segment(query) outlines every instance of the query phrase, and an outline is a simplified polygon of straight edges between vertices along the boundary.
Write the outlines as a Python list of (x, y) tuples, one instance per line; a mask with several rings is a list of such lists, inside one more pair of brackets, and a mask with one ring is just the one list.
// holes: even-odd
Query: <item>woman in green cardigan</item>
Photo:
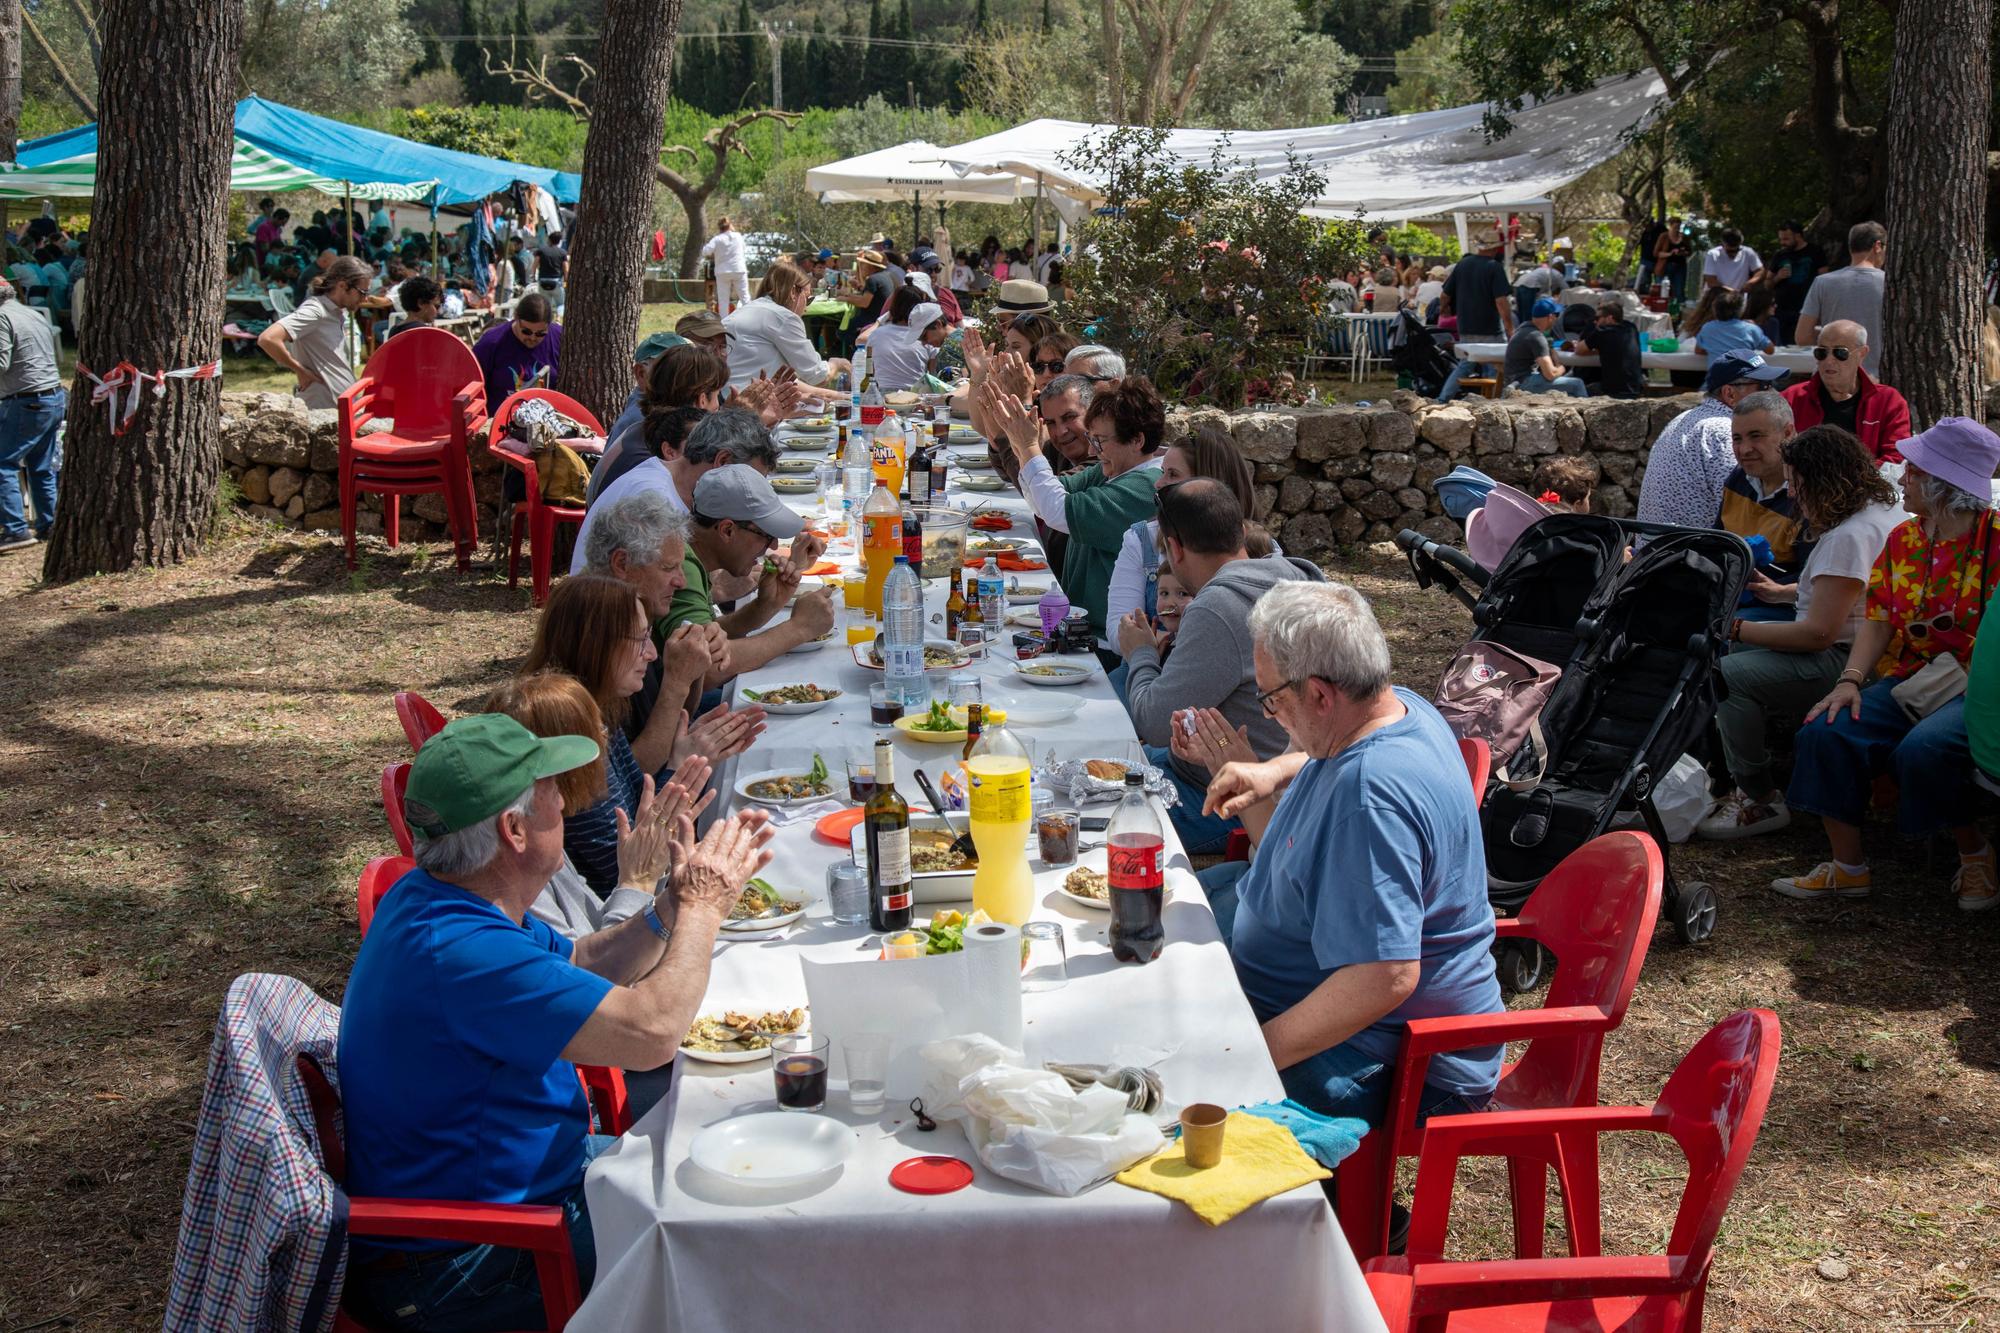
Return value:
[[(1161, 464), (1165, 417), (1162, 399), (1147, 377), (1132, 376), (1098, 387), (1082, 376), (1060, 376), (1040, 392), (1038, 416), (1031, 416), (1026, 405), (1006, 394), (989, 394), (986, 417), (1004, 438), (1019, 467), (1018, 484), (1038, 520), (1070, 537), (1060, 577), (1070, 603), (1087, 611), (1091, 629), (1103, 650), (1113, 648), (1106, 636), (1106, 601), (1112, 572), (1125, 534), (1132, 524), (1156, 514), (1155, 471)], [(1096, 460), (1079, 472), (1057, 477), (1042, 451), (1044, 423), (1073, 421), (1080, 415)]]

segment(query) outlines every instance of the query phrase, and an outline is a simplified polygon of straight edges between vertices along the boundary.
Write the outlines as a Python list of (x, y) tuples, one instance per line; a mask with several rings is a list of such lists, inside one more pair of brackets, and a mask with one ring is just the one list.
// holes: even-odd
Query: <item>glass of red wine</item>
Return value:
[(828, 1038), (807, 1032), (778, 1035), (772, 1039), (773, 1067), (777, 1105), (782, 1111), (819, 1112), (825, 1105), (828, 1080)]

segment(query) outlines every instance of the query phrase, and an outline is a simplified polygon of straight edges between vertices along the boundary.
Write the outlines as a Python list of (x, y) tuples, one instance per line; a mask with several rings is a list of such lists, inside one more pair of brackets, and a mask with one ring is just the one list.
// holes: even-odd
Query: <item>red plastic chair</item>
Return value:
[(594, 431), (601, 439), (605, 433), (604, 427), (585, 407), (557, 391), (530, 387), (511, 394), (494, 415), (488, 450), (494, 457), (523, 474), (527, 493), (526, 503), (514, 507), (508, 566), (509, 588), (518, 587), (518, 557), (525, 528), (530, 544), (533, 605), (540, 607), (548, 595), (553, 573), (553, 551), (558, 523), (582, 524), (586, 511), (581, 507), (553, 505), (543, 500), (535, 461), (497, 446), (496, 441), (503, 437), (519, 403), (538, 399)]
[[(1339, 1218), (1357, 1258), (1379, 1257), (1386, 1248), (1396, 1159), (1428, 1152), (1426, 1131), (1414, 1123), (1430, 1060), (1440, 1053), (1522, 1040), (1531, 1043), (1519, 1061), (1504, 1066), (1489, 1111), (1499, 1113), (1595, 1106), (1603, 1037), (1622, 1023), (1644, 962), (1661, 904), (1665, 863), (1654, 841), (1643, 833), (1617, 832), (1599, 837), (1568, 856), (1538, 885), (1517, 917), (1495, 923), (1499, 939), (1532, 939), (1556, 954), (1554, 973), (1544, 1008), (1481, 1015), (1412, 1019), (1407, 1023), (1384, 1120), (1337, 1169), (1336, 1195)], [(1508, 1153), (1517, 1257), (1541, 1255), (1548, 1166), (1558, 1173), (1572, 1255), (1594, 1255), (1599, 1247), (1598, 1165), (1594, 1140), (1548, 1134), (1537, 1140), (1524, 1134)]]
[[(621, 1070), (615, 1068), (577, 1065), (577, 1072), (593, 1113), (596, 1128), (602, 1133), (623, 1134), (629, 1130), (633, 1119)], [(408, 854), (402, 856), (373, 858), (366, 865), (357, 885), (357, 914), (361, 936), (365, 938), (381, 900), (394, 885), (416, 865)], [(386, 794), (390, 783), (390, 770), (385, 770), (383, 782)], [(407, 763), (390, 767), (408, 769)]]
[(447, 720), (434, 706), (414, 691), (399, 691), (394, 696), (395, 712), (413, 751), (419, 750), (426, 741), (445, 727)]
[[(532, 1252), (543, 1296), (547, 1330), (563, 1330), (582, 1300), (564, 1209), (560, 1206), (351, 1197), (347, 1202), (348, 1235), (440, 1240), (465, 1245), (489, 1244)], [(334, 1180), (344, 1185), (346, 1160), (338, 1125), (339, 1099), (318, 1063), (302, 1053), (296, 1064), (312, 1106), (323, 1166)], [(334, 1333), (369, 1333), (367, 1327), (342, 1310), (335, 1315)]]
[[(343, 527), (349, 568), (356, 566), (358, 496), (365, 491), (384, 495), (384, 536), (391, 549), (399, 543), (399, 496), (441, 492), (460, 570), (467, 570), (477, 541), (477, 516), (469, 459), (470, 442), (485, 427), (484, 392), (481, 370), (466, 345), (444, 330), (419, 327), (390, 338), (368, 361), (364, 375), (338, 397), (340, 488)], [(393, 421), (388, 432), (361, 434), (362, 426), (379, 416)]]
[(1477, 738), (1459, 738), (1458, 745), (1474, 792), (1476, 805), (1482, 806), (1491, 771), (1491, 751), (1487, 742)]
[(409, 761), (400, 761), (384, 767), (381, 779), (381, 795), (385, 816), (402, 858), (413, 857), (413, 840), (404, 812), (403, 806), (411, 765)]
[[(1781, 1038), (1777, 1015), (1762, 1009), (1735, 1013), (1710, 1030), (1676, 1068), (1653, 1107), (1594, 1108), (1441, 1117), (1430, 1122), (1418, 1171), (1408, 1255), (1373, 1260), (1365, 1276), (1391, 1333), (1414, 1329), (1422, 1333), (1499, 1333), (1503, 1330), (1645, 1330), (1649, 1333), (1699, 1333), (1714, 1239), (1760, 1129), (1777, 1070)], [(1687, 1158), (1690, 1174), (1664, 1254), (1447, 1263), (1441, 1259), (1457, 1163), (1466, 1156), (1506, 1156), (1555, 1136), (1594, 1155), (1599, 1134), (1637, 1131), (1670, 1134)]]

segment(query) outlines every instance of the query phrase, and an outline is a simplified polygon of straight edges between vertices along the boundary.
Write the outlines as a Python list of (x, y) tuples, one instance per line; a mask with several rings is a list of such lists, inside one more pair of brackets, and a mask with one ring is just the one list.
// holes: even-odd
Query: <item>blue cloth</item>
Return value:
[(1719, 356), (1730, 351), (1749, 351), (1762, 353), (1768, 342), (1762, 330), (1754, 323), (1739, 319), (1735, 320), (1715, 320), (1702, 325), (1697, 334), (1697, 341), (1712, 365)]
[[(481, 1244), (423, 1257), (406, 1266), (388, 1269), (352, 1264), (342, 1294), (345, 1305), (371, 1329), (414, 1330), (424, 1333), (486, 1333), (543, 1326), (543, 1298), (533, 1257), (526, 1251)], [(588, 1294), (594, 1279), (596, 1250), (581, 1183), (563, 1205), (581, 1291)], [(586, 1135), (583, 1154), (585, 1166), (618, 1140), (612, 1135)], [(407, 1310), (413, 1313), (399, 1318), (396, 1312)]]
[(1207, 793), (1205, 785), (1196, 785), (1171, 763), (1170, 748), (1149, 746), (1145, 748), (1146, 762), (1164, 772), (1172, 782), (1178, 793), (1178, 803), (1167, 810), (1184, 850), (1193, 855), (1219, 854), (1225, 850), (1231, 833), (1242, 826), (1240, 820), (1234, 817), (1224, 818), (1202, 812)]
[(606, 796), (588, 808), (564, 814), (564, 841), (566, 854), (586, 881), (600, 896), (607, 896), (617, 884), (617, 834), (616, 811), (622, 809), (629, 819), (635, 812), (642, 788), (643, 777), (623, 727), (611, 729), (605, 752)]
[(0, 401), (0, 538), (11, 540), (27, 535), (29, 528), (17, 474), (26, 472), (34, 511), (34, 534), (46, 538), (54, 521), (62, 453), (62, 428), (67, 402), (66, 390), (59, 386), (43, 394)]
[(1493, 366), (1469, 360), (1460, 360), (1450, 373), (1437, 399), (1441, 403), (1448, 403), (1456, 397), (1459, 391), (1460, 382), (1467, 377), (1490, 377), (1493, 373)]
[[(1495, 936), (1478, 815), (1456, 739), (1433, 707), (1408, 689), (1394, 690), (1408, 714), (1326, 759), (1308, 761), (1283, 795), (1239, 892), (1230, 949), (1243, 988), (1261, 1022), (1291, 1009), (1341, 967), (1383, 961), (1420, 961), (1420, 980), (1405, 1003), (1346, 1043), (1385, 1065), (1396, 1060), (1406, 1019), (1497, 1012), (1504, 1009), (1490, 951)], [(1444, 1089), (1471, 1096), (1489, 1094), (1496, 1084), (1502, 1050), (1498, 1045), (1436, 1056), (1429, 1079)]]
[[(612, 982), (570, 964), (571, 943), (532, 915), (517, 925), (488, 900), (413, 868), (384, 896), (354, 964), (342, 1004), (338, 1053), (348, 1152), (347, 1189), (353, 1195), (517, 1203), (557, 1203), (581, 1184), (589, 1110), (573, 1064), (560, 1055), (612, 988)], [(382, 1242), (389, 1247), (435, 1249), (436, 1242)]]
[(1220, 862), (1197, 872), (1196, 878), (1207, 898), (1225, 948), (1231, 946), (1240, 882), (1252, 864), (1246, 860)]
[[(1280, 1078), (1290, 1099), (1323, 1116), (1361, 1120), (1371, 1129), (1380, 1127), (1385, 1119), (1389, 1094), (1393, 1086), (1394, 1066), (1362, 1047), (1360, 1035), (1281, 1071)], [(1419, 1096), (1418, 1123), (1435, 1114), (1453, 1114), (1483, 1110), (1492, 1090), (1468, 1092), (1440, 1084), (1434, 1078), (1427, 1080)], [(1430, 1064), (1434, 1075), (1445, 1057), (1437, 1055)]]
[(1268, 1119), (1290, 1130), (1303, 1149), (1323, 1166), (1333, 1168), (1355, 1151), (1369, 1126), (1358, 1118), (1324, 1116), (1294, 1100), (1288, 1099), (1280, 1102), (1268, 1102), (1236, 1108), (1242, 1111)]
[[(628, 429), (636, 427), (642, 423), (644, 417), (643, 396), (639, 389), (634, 388), (630, 393), (620, 413), (611, 426), (606, 438), (607, 443), (618, 438)], [(639, 455), (644, 456), (643, 446)]]
[(1447, 516), (1462, 524), (1472, 511), (1484, 506), (1487, 497), (1498, 483), (1495, 479), (1477, 469), (1464, 465), (1458, 465), (1449, 473), (1437, 479), (1433, 487)]
[(1893, 680), (1883, 680), (1862, 691), (1858, 721), (1842, 709), (1830, 723), (1822, 718), (1802, 725), (1796, 736), (1794, 766), (1786, 800), (1792, 809), (1857, 826), (1863, 823), (1875, 773), (1892, 771), (1899, 784), (1898, 827), (1905, 837), (1926, 837), (1941, 830), (1969, 825), (1974, 821), (1972, 766), (1963, 695), (1913, 724), (1892, 697)]

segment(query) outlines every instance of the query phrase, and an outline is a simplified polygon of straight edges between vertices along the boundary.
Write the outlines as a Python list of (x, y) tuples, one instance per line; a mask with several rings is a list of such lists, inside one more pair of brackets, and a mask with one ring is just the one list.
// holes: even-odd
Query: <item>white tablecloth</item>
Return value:
[[(1643, 368), (1688, 371), (1706, 371), (1708, 361), (1706, 354), (1692, 350), (1692, 339), (1681, 339), (1682, 345), (1690, 350), (1670, 353), (1642, 352)], [(1780, 365), (1798, 375), (1809, 376), (1816, 371), (1811, 347), (1783, 346), (1765, 358), (1769, 362)], [(1497, 365), (1504, 362), (1506, 346), (1504, 342), (1461, 342), (1455, 348), (1456, 354), (1462, 359)], [(1559, 349), (1555, 354), (1558, 361), (1566, 365), (1596, 367), (1601, 362), (1595, 353), (1575, 353)]]
[[(1066, 1200), (1009, 1183), (985, 1170), (954, 1123), (920, 1134), (903, 1103), (867, 1120), (852, 1115), (837, 1081), (825, 1112), (855, 1128), (857, 1151), (831, 1182), (797, 1191), (747, 1192), (694, 1166), (687, 1145), (703, 1128), (733, 1115), (773, 1109), (769, 1061), (721, 1067), (682, 1060), (671, 1094), (590, 1169), (587, 1192), (597, 1247), (597, 1279), (571, 1330), (868, 1329), (1146, 1328), (1379, 1329), (1382, 1325), (1343, 1236), (1317, 1185), (1290, 1191), (1212, 1229), (1179, 1203), (1112, 1183)], [(1071, 979), (1062, 989), (1023, 996), (1029, 1058), (1154, 1063), (1173, 1101), (1241, 1105), (1283, 1097), (1281, 1085), (1189, 864), (1171, 831), (1165, 952), (1149, 966), (1117, 965), (1108, 951), (1107, 917), (1055, 892), (1065, 870), (1036, 870), (1037, 919), (1062, 923)], [(824, 868), (842, 853), (815, 838), (808, 818), (780, 828), (768, 880), (811, 899), (807, 919), (782, 938), (719, 944), (705, 1010), (785, 1008), (807, 1000), (797, 958), (850, 959), (873, 949), (867, 929), (836, 927), (826, 915)], [(845, 747), (872, 743), (865, 689), (878, 676), (857, 666), (841, 643), (812, 654), (786, 655), (738, 683), (752, 687), (811, 680), (848, 693), (811, 715), (773, 718), (766, 737), (743, 759), (750, 772), (817, 748), (837, 772)], [(1101, 674), (1087, 685), (1050, 693), (1082, 693), (1086, 704), (1071, 722), (1016, 732), (1043, 756), (1123, 755), (1134, 733)], [(975, 1165), (975, 1183), (951, 1195), (922, 1198), (895, 1190), (886, 1176), (905, 1157), (949, 1153)], [(957, 761), (955, 748), (898, 740), (898, 788), (919, 802), (911, 767), (939, 775)], [(1009, 682), (1006, 662), (980, 666), (990, 697), (1038, 692)], [(1018, 495), (994, 498), (1031, 535)], [(1101, 849), (1084, 858), (1102, 869)]]

